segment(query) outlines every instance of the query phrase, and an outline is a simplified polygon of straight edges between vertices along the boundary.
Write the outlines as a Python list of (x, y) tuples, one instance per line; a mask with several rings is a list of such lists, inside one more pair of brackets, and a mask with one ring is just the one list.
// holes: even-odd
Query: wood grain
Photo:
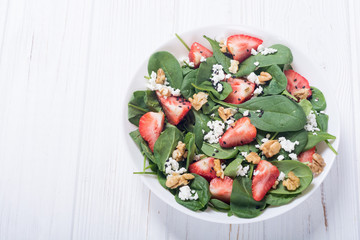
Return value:
[[(264, 0), (243, 1), (175, 0), (66, 1), (26, 0), (4, 1), (0, 2), (0, 239), (360, 239), (360, 178), (359, 147), (360, 141), (360, 82), (360, 2), (356, 0), (337, 1), (333, 0), (310, 1)], [(330, 173), (319, 190), (305, 202), (290, 212), (270, 220), (259, 223), (239, 225), (230, 225), (209, 223), (186, 216), (164, 203), (145, 187), (138, 176), (131, 174), (134, 169), (130, 159), (122, 158), (125, 146), (121, 141), (123, 123), (126, 119), (124, 90), (129, 86), (131, 77), (138, 66), (154, 49), (173, 35), (193, 28), (213, 24), (244, 24), (262, 28), (288, 40), (298, 46), (328, 72), (328, 81), (336, 90), (333, 97), (339, 101), (342, 128), (339, 154)]]

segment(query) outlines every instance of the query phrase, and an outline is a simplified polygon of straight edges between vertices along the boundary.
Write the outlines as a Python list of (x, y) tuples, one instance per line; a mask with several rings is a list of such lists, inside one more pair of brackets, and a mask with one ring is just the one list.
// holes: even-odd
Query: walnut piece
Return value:
[(224, 177), (224, 171), (222, 170), (221, 163), (219, 159), (215, 159), (214, 162), (214, 171), (216, 172), (216, 176), (221, 178), (222, 180)]
[(175, 150), (173, 151), (172, 156), (173, 159), (179, 162), (180, 161), (182, 161), (187, 155), (186, 148), (186, 144), (181, 141), (179, 141)]
[(272, 189), (276, 189), (279, 183), (279, 181), (277, 179), (272, 187)]
[(164, 87), (159, 90), (159, 91), (162, 96), (167, 97), (171, 96), (171, 93), (168, 88)]
[(292, 92), (292, 95), (299, 100), (306, 99), (307, 99), (307, 96), (308, 98), (310, 91), (309, 93), (309, 89), (305, 88), (300, 88), (302, 89), (299, 89), (295, 91)]
[(208, 94), (207, 94), (203, 92), (199, 92), (199, 93), (193, 95), (193, 98), (189, 98), (189, 100), (191, 103), (194, 109), (198, 111), (205, 103), (207, 103)]
[(249, 163), (258, 164), (261, 160), (260, 156), (255, 152), (250, 152), (245, 158)]
[(295, 190), (300, 187), (300, 180), (291, 170), (288, 174), (288, 178), (287, 179), (283, 181), (283, 186), (287, 188), (287, 190), (293, 191), (294, 190)]
[(165, 74), (162, 68), (159, 68), (157, 71), (157, 76), (155, 82), (158, 84), (164, 84), (165, 82)]
[(225, 121), (235, 114), (236, 112), (236, 110), (231, 108), (228, 108), (224, 109), (224, 107), (219, 107), (218, 110), (219, 115), (222, 120)]
[(259, 76), (258, 75), (258, 79), (260, 83), (260, 84), (264, 84), (268, 81), (272, 79), (272, 76), (267, 72), (261, 72)]
[(321, 173), (326, 165), (326, 162), (325, 164), (324, 160), (320, 154), (316, 153), (314, 153), (312, 157), (313, 159), (312, 163), (309, 163), (308, 165), (313, 173), (316, 174), (316, 175)]
[(176, 188), (180, 186), (183, 186), (188, 185), (189, 181), (190, 180), (194, 179), (194, 176), (191, 174), (186, 173), (181, 175), (180, 175), (177, 173), (173, 173), (173, 174), (168, 176), (166, 181), (166, 185), (167, 187), (172, 189)]
[(225, 41), (223, 40), (221, 40), (219, 44), (220, 50), (221, 52), (226, 53), (227, 51), (226, 44), (225, 46)]
[(267, 158), (269, 158), (275, 155), (280, 151), (281, 147), (280, 142), (279, 144), (278, 140), (269, 140), (261, 145), (260, 148)]
[(229, 72), (234, 74), (237, 73), (238, 69), (239, 61), (235, 60), (230, 60), (231, 66), (229, 68)]

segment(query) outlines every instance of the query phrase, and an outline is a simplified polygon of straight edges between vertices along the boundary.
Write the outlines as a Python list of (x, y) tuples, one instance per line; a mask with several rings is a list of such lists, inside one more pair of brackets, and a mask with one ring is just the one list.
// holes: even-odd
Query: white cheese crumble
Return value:
[(315, 132), (311, 133), (314, 135), (319, 135)]
[(226, 74), (225, 78), (227, 79), (231, 78), (231, 74)]
[(181, 57), (183, 58), (179, 58), (178, 60), (181, 66), (187, 65), (191, 67), (192, 67), (196, 66), (194, 64), (194, 62), (190, 62), (189, 57)]
[(182, 174), (186, 172), (187, 171), (186, 168), (183, 167), (179, 169), (179, 163), (171, 157), (165, 162), (165, 173), (168, 175), (172, 175), (172, 173), (177, 173)]
[(206, 62), (206, 58), (203, 56), (201, 56), (200, 62)]
[(278, 179), (277, 179), (279, 182), (284, 180), (285, 178), (285, 173), (284, 172), (280, 172)]
[(241, 152), (241, 155), (246, 158), (246, 156), (249, 154), (246, 152)]
[(229, 69), (229, 73), (230, 72), (234, 74), (238, 71), (238, 67), (239, 61), (235, 60), (230, 60), (231, 67), (230, 65)]
[(235, 123), (236, 119), (234, 117), (230, 117), (230, 118), (225, 121), (224, 121), (227, 125), (226, 130), (230, 128), (233, 123)]
[(248, 171), (250, 166), (248, 165), (244, 167), (240, 164), (237, 170), (236, 175), (239, 176), (244, 176), (246, 175)]
[(259, 146), (261, 145), (257, 144), (256, 143), (255, 148), (259, 148), (258, 149), (261, 147)]
[(321, 114), (325, 114), (325, 111), (320, 111)]
[(189, 200), (197, 200), (199, 198), (197, 193), (196, 192), (196, 191), (190, 189), (190, 187), (186, 185), (187, 186), (183, 186), (179, 188), (179, 193), (178, 195), (180, 199), (184, 201)]
[(279, 155), (277, 158), (278, 161), (282, 161), (284, 158), (284, 156), (283, 155)]
[(290, 153), (289, 156), (291, 159), (292, 160), (297, 160), (297, 155), (294, 153)]
[(314, 112), (314, 111), (311, 110), (308, 116), (307, 117), (307, 122), (305, 126), (304, 127), (305, 130), (311, 132), (309, 131), (313, 132), (315, 131), (319, 131), (321, 130), (317, 127), (316, 116)]
[(284, 150), (288, 152), (292, 152), (295, 148), (295, 145), (299, 145), (299, 142), (298, 141), (292, 142), (289, 140), (288, 140), (284, 137), (279, 137), (279, 140), (278, 138), (280, 145), (281, 143), (281, 146)]
[(258, 54), (258, 53), (253, 47), (251, 50), (251, 54), (254, 55), (254, 56)]
[(253, 95), (254, 93), (254, 97), (256, 97), (262, 93), (263, 92), (263, 88), (260, 86), (259, 86), (254, 90)]
[(268, 139), (272, 136), (269, 134), (270, 133), (266, 134), (266, 138), (268, 138)]
[(254, 63), (254, 64), (256, 67), (259, 66), (260, 63), (257, 61), (255, 62)]
[(249, 110), (245, 110), (247, 111), (244, 111), (243, 116), (249, 116)]
[(266, 55), (276, 53), (277, 51), (277, 49), (271, 48), (266, 48), (262, 45), (259, 45), (257, 51), (258, 52), (262, 54), (262, 55)]
[(268, 138), (264, 138), (260, 140), (262, 141), (261, 142), (265, 143), (269, 141), (269, 139)]
[(224, 164), (221, 164), (221, 168), (223, 171), (226, 167), (226, 164), (222, 163)]
[(225, 73), (224, 73), (222, 65), (218, 64), (214, 64), (212, 67), (212, 75), (210, 79), (215, 90), (219, 92), (222, 92), (223, 88), (222, 84), (219, 82), (225, 79)]
[(260, 52), (266, 49), (265, 48), (262, 44), (260, 44), (257, 49), (257, 52)]
[(247, 80), (249, 80), (251, 82), (258, 84), (260, 83), (257, 75), (253, 72), (251, 73), (247, 76)]
[(260, 172), (261, 171), (255, 170), (254, 169), (253, 176), (254, 176), (258, 175)]
[(147, 85), (148, 88), (153, 91), (160, 90), (164, 88), (168, 89), (170, 93), (174, 96), (180, 96), (181, 94), (179, 89), (175, 89), (170, 86), (169, 82), (165, 79), (165, 80), (164, 84), (157, 84), (156, 81), (157, 74), (153, 71), (151, 72), (150, 78)]
[(216, 121), (209, 121), (207, 124), (207, 125), (211, 130), (204, 136), (204, 140), (211, 144), (214, 143), (218, 143), (220, 138), (224, 132), (225, 124), (222, 122), (218, 120), (214, 120)]

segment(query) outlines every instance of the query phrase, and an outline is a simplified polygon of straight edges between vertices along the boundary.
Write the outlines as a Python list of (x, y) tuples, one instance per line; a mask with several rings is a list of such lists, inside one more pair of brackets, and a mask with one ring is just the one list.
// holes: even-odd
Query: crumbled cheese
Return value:
[(245, 110), (247, 111), (244, 111), (243, 116), (249, 116), (249, 110)]
[(207, 124), (207, 125), (211, 130), (204, 136), (204, 140), (211, 144), (214, 143), (218, 143), (220, 138), (224, 132), (225, 124), (222, 122), (218, 120), (214, 120), (216, 121), (209, 121)]
[(223, 171), (226, 167), (226, 164), (221, 164), (221, 168)]
[(259, 53), (254, 49), (252, 47), (251, 52), (251, 54), (255, 56), (256, 55)]
[(264, 50), (260, 52), (262, 55), (267, 55), (276, 53), (278, 50), (273, 48), (265, 48)]
[(279, 182), (284, 180), (285, 178), (285, 173), (284, 172), (280, 172), (279, 176), (277, 180), (278, 182), (279, 180)]
[(313, 132), (315, 131), (319, 131), (321, 130), (317, 127), (316, 116), (314, 112), (314, 111), (311, 110), (311, 111), (307, 117), (307, 122), (305, 126), (304, 127), (305, 130), (311, 132), (309, 131)]
[(192, 67), (196, 66), (194, 64), (194, 62), (190, 62), (189, 57), (183, 57), (179, 59), (178, 60), (181, 66), (187, 65), (191, 67)]
[(258, 86), (253, 93), (254, 95), (254, 97), (256, 97), (262, 93), (263, 92), (263, 88), (260, 86)]
[(218, 64), (214, 64), (212, 67), (212, 75), (210, 79), (210, 80), (212, 83), (212, 85), (216, 91), (221, 92), (223, 91), (223, 87), (221, 83), (219, 82), (225, 79), (225, 73), (224, 73), (222, 65)]
[(248, 165), (244, 167), (240, 164), (237, 170), (236, 175), (239, 176), (244, 176), (246, 175), (248, 171), (250, 166)]
[(319, 98), (315, 98), (315, 102), (318, 102), (319, 100)]
[(246, 156), (249, 154), (246, 152), (241, 152), (241, 155), (246, 158)]
[(257, 49), (258, 52), (261, 52), (265, 50), (265, 47), (261, 44), (260, 44)]
[(259, 148), (258, 149), (261, 147), (259, 146), (261, 145), (257, 144), (256, 143), (255, 148)]
[(325, 114), (325, 111), (320, 111), (321, 114)]
[(277, 158), (278, 161), (282, 161), (284, 158), (284, 156), (283, 155), (279, 155)]
[(226, 74), (225, 77), (227, 79), (231, 78), (231, 74)]
[(258, 175), (260, 172), (261, 171), (255, 170), (254, 169), (253, 176), (254, 176)]
[(255, 111), (259, 113), (262, 111), (259, 109), (257, 110)]
[(206, 62), (206, 58), (203, 56), (201, 56), (200, 62)]
[(186, 168), (183, 167), (179, 169), (179, 163), (171, 157), (165, 162), (165, 173), (168, 175), (172, 175), (172, 173), (177, 173), (182, 174), (186, 172), (187, 171)]
[(281, 144), (281, 146), (284, 150), (288, 152), (292, 152), (295, 148), (295, 145), (299, 145), (299, 142), (298, 141), (292, 142), (289, 140), (288, 141), (285, 137), (281, 137), (278, 139), (280, 144)]
[(210, 115), (213, 119), (215, 117), (215, 113), (213, 113)]
[(314, 135), (319, 135), (315, 132), (311, 133)]
[(264, 138), (260, 140), (262, 141), (261, 142), (265, 143), (269, 141), (269, 139), (268, 138)]
[(268, 138), (268, 139), (272, 136), (269, 134), (270, 133), (266, 134), (266, 138)]
[(181, 94), (179, 89), (176, 89), (172, 88), (166, 78), (164, 84), (157, 84), (156, 81), (157, 74), (153, 71), (151, 72), (150, 78), (147, 85), (148, 88), (153, 91), (160, 90), (164, 88), (168, 89), (170, 93), (174, 96), (180, 96)]
[(184, 201), (189, 200), (197, 200), (199, 198), (197, 193), (196, 192), (196, 191), (189, 189), (191, 188), (187, 185), (185, 186), (183, 186), (179, 188), (179, 193), (178, 195), (180, 199)]
[(256, 67), (259, 66), (260, 63), (257, 61), (255, 62), (254, 63), (254, 64)]
[(257, 75), (253, 72), (251, 73), (247, 76), (247, 80), (249, 80), (251, 82), (258, 84), (260, 83)]
[(233, 117), (231, 117), (224, 122), (227, 124), (227, 128), (225, 129), (229, 129), (235, 122), (237, 120)]
[(297, 155), (294, 153), (290, 153), (289, 156), (292, 160), (297, 160)]

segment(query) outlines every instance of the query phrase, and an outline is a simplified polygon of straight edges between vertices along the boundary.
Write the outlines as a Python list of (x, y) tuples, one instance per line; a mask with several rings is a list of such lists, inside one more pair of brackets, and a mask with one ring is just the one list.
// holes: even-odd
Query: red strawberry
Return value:
[(306, 79), (298, 73), (292, 70), (287, 70), (284, 72), (287, 78), (287, 90), (290, 94), (294, 95), (294, 92), (299, 90), (302, 89), (308, 89), (309, 91), (308, 99), (312, 94), (312, 92), (310, 88), (308, 80)]
[(203, 177), (208, 181), (213, 180), (211, 179), (216, 178), (216, 171), (212, 168), (214, 168), (214, 158), (210, 157), (208, 157), (193, 163), (189, 165), (189, 172), (197, 174)]
[(189, 55), (189, 60), (194, 63), (194, 66), (197, 67), (200, 65), (200, 61), (201, 57), (207, 58), (212, 56), (213, 54), (210, 50), (200, 44), (196, 42), (195, 41), (192, 45), (188, 57)]
[(224, 148), (230, 148), (232, 147), (244, 145), (249, 143), (253, 141), (256, 137), (257, 131), (254, 125), (252, 125), (249, 118), (247, 117), (243, 117), (235, 122), (235, 126), (230, 127), (219, 140), (220, 146)]
[(164, 113), (162, 112), (157, 112), (159, 113), (153, 112), (148, 112), (141, 117), (139, 121), (139, 131), (144, 140), (148, 142), (149, 148), (153, 151), (155, 143), (163, 129), (164, 123)]
[(298, 159), (299, 161), (305, 163), (303, 162), (308, 162), (312, 163), (313, 159), (313, 154), (314, 154), (316, 149), (315, 148), (315, 147), (312, 148), (306, 151), (301, 153), (298, 155)]
[(280, 173), (276, 166), (273, 165), (269, 162), (265, 160), (261, 160), (259, 164), (257, 165), (256, 170), (259, 173), (253, 178), (252, 183), (252, 191), (254, 200), (259, 201), (261, 201), (274, 184), (278, 177)]
[(213, 198), (218, 199), (224, 202), (229, 203), (230, 203), (230, 198), (232, 190), (233, 183), (233, 179), (227, 176), (225, 176), (224, 179), (219, 178), (215, 178), (210, 181), (210, 184), (209, 189), (211, 194)]
[(172, 96), (166, 97), (166, 98), (157, 91), (156, 90), (157, 96), (161, 104), (167, 118), (170, 124), (177, 125), (185, 116), (189, 111), (191, 108), (191, 103), (184, 99), (183, 97), (179, 96), (178, 97)]
[(233, 91), (232, 91), (224, 101), (228, 103), (237, 104), (244, 102), (249, 99), (252, 95), (254, 91), (256, 84), (249, 81), (245, 79), (239, 78), (230, 78), (226, 81), (231, 85)]
[(251, 56), (251, 50), (252, 48), (257, 49), (259, 45), (263, 43), (263, 40), (257, 38), (242, 34), (238, 35), (233, 35), (227, 38), (227, 48), (231, 54), (232, 54), (234, 59), (240, 62), (244, 61), (247, 58)]

